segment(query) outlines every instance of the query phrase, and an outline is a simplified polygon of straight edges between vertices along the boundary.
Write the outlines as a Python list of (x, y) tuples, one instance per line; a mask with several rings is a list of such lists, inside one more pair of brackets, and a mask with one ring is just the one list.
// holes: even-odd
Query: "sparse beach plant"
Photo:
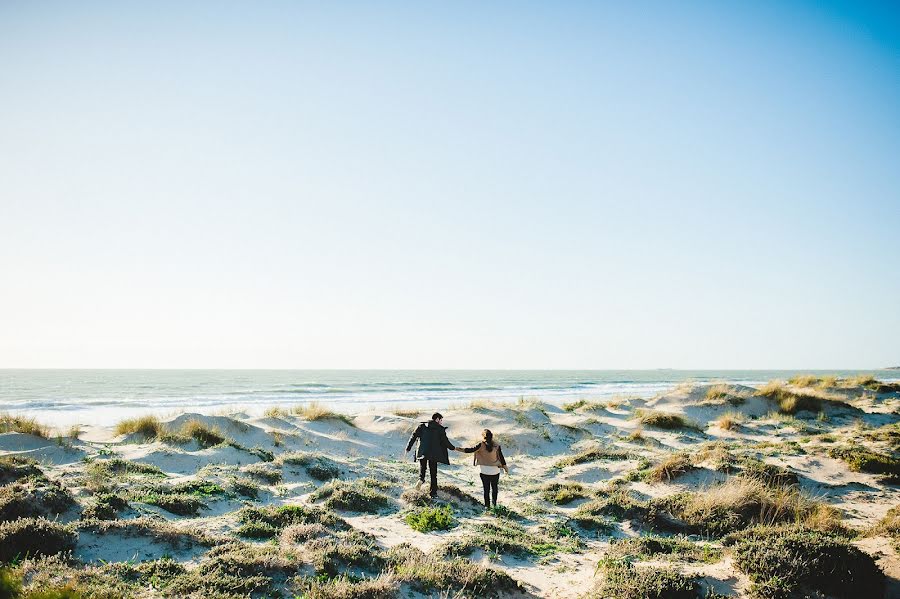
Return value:
[(153, 415), (146, 415), (138, 417), (122, 420), (116, 424), (115, 431), (117, 435), (138, 434), (148, 439), (162, 438), (165, 434), (165, 429), (159, 418)]
[(586, 597), (590, 599), (701, 599), (701, 593), (696, 576), (682, 574), (673, 569), (644, 566), (639, 567), (624, 559), (607, 559), (600, 562), (597, 569), (603, 574), (600, 584)]
[(848, 445), (844, 446), (831, 448), (828, 453), (831, 457), (844, 461), (852, 471), (886, 475), (893, 479), (900, 479), (900, 459), (870, 450), (858, 445)]
[(694, 467), (689, 456), (683, 453), (673, 453), (663, 459), (658, 463), (647, 471), (646, 480), (653, 482), (670, 482), (676, 478), (694, 469)]
[(746, 421), (746, 418), (742, 412), (729, 411), (719, 417), (715, 422), (718, 427), (724, 430), (733, 430), (740, 427), (740, 425)]
[(550, 482), (541, 487), (540, 492), (543, 499), (557, 505), (564, 505), (578, 499), (587, 498), (589, 495), (584, 485), (576, 482), (568, 482), (564, 483), (558, 482)]
[(0, 563), (31, 557), (53, 555), (74, 549), (77, 536), (69, 527), (41, 518), (20, 518), (12, 521), (0, 523)]
[(39, 422), (33, 417), (28, 417), (6, 413), (0, 413), (0, 433), (4, 433), (13, 432), (32, 435), (46, 439), (50, 437), (50, 428)]
[(333, 411), (322, 404), (318, 402), (310, 402), (308, 403), (299, 405), (292, 408), (292, 413), (299, 416), (305, 420), (309, 421), (330, 420), (334, 420), (342, 422), (352, 427), (356, 426), (354, 420), (350, 415)]
[(216, 446), (225, 443), (228, 439), (215, 427), (211, 427), (196, 419), (192, 419), (185, 422), (179, 431), (183, 436), (191, 438), (195, 440), (201, 448), (207, 448)]
[(241, 469), (242, 473), (256, 480), (270, 484), (276, 484), (281, 482), (283, 476), (281, 469), (271, 464), (265, 463), (258, 463), (245, 466)]
[(686, 428), (698, 428), (696, 424), (690, 421), (680, 414), (654, 410), (639, 409), (635, 411), (635, 418), (643, 425), (662, 429), (671, 430)]
[(452, 508), (448, 505), (433, 507), (424, 507), (408, 513), (403, 519), (410, 527), (419, 532), (426, 533), (439, 530), (449, 530), (457, 525)]
[(632, 456), (628, 452), (605, 446), (601, 446), (583, 450), (576, 454), (559, 460), (554, 464), (554, 468), (560, 469), (580, 464), (602, 460), (623, 460), (628, 459)]

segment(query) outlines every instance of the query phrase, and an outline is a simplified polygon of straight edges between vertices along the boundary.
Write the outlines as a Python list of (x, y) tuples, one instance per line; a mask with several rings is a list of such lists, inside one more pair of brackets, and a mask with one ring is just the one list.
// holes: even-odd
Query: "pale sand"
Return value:
[[(535, 513), (541, 509), (559, 517), (572, 513), (585, 499), (559, 506), (541, 500), (536, 488), (549, 481), (576, 481), (596, 489), (636, 468), (638, 459), (600, 460), (559, 469), (551, 467), (557, 460), (601, 442), (653, 461), (673, 451), (693, 452), (700, 444), (719, 440), (738, 443), (736, 454), (757, 456), (768, 463), (785, 466), (799, 475), (802, 491), (841, 510), (847, 526), (863, 530), (875, 524), (892, 507), (900, 504), (900, 489), (871, 474), (850, 471), (844, 463), (827, 455), (827, 448), (859, 435), (865, 426), (874, 427), (899, 421), (900, 394), (876, 397), (855, 388), (827, 392), (857, 407), (856, 411), (827, 407), (827, 422), (805, 412), (797, 421), (774, 416), (772, 402), (751, 395), (753, 389), (733, 387), (734, 392), (748, 397), (741, 405), (706, 401), (706, 386), (683, 386), (665, 395), (648, 399), (632, 398), (615, 407), (570, 411), (546, 404), (465, 407), (443, 411), (450, 440), (461, 445), (475, 445), (483, 428), (492, 429), (510, 463), (512, 476), (501, 476), (500, 503), (520, 512)], [(424, 534), (412, 530), (402, 519), (409, 507), (399, 500), (400, 489), (414, 485), (418, 468), (402, 451), (418, 419), (382, 413), (367, 413), (353, 417), (354, 427), (334, 419), (309, 422), (295, 416), (257, 417), (241, 413), (217, 416), (182, 414), (167, 419), (174, 429), (187, 420), (197, 420), (216, 429), (245, 448), (261, 447), (277, 455), (293, 451), (312, 452), (338, 462), (346, 479), (372, 475), (399, 481), (392, 506), (378, 514), (340, 513), (354, 527), (373, 534), (385, 548), (408, 542), (428, 553), (449, 539), (465, 536), (473, 524), (494, 519), (474, 509), (459, 513), (460, 525), (449, 531)], [(47, 475), (69, 487), (81, 503), (86, 503), (92, 493), (78, 484), (87, 460), (117, 457), (160, 467), (172, 483), (195, 479), (200, 469), (203, 479), (220, 483), (261, 459), (242, 449), (223, 445), (200, 450), (193, 442), (183, 446), (116, 436), (110, 428), (87, 428), (78, 440), (60, 443), (17, 433), (0, 434), (0, 453), (26, 456), (39, 461)], [(583, 551), (526, 559), (475, 553), (470, 559), (483, 561), (521, 581), (531, 596), (574, 599), (587, 593), (597, 584), (595, 568), (609, 546), (611, 535), (585, 535)], [(205, 547), (174, 548), (165, 542), (112, 529), (105, 532), (81, 531), (74, 557), (87, 562), (142, 561), (168, 555), (193, 567), (204, 559)], [(181, 517), (135, 500), (119, 518), (153, 517), (173, 521), (191, 531), (232, 539), (237, 524), (235, 513), (246, 501), (234, 497), (204, 500), (208, 507), (197, 517)], [(668, 561), (663, 564), (703, 577), (704, 584), (724, 594), (744, 596), (750, 583), (726, 555), (714, 564)], [(308, 502), (309, 494), (323, 485), (297, 466), (284, 465), (282, 483), (261, 485), (264, 491), (253, 505), (276, 505)], [(640, 497), (659, 497), (680, 491), (710, 488), (729, 476), (700, 461), (699, 468), (668, 483), (630, 482), (630, 488)], [(480, 500), (480, 480), (469, 456), (451, 452), (452, 465), (441, 467), (440, 484), (453, 484)], [(700, 425), (700, 430), (661, 430), (639, 425), (632, 415), (639, 408), (679, 413)], [(900, 572), (896, 550), (884, 536), (870, 536), (855, 543), (876, 557), (895, 585)], [(713, 422), (725, 412), (737, 412), (747, 418), (742, 425), (728, 432)], [(626, 520), (611, 536), (633, 535), (642, 533)], [(524, 525), (536, 528), (547, 516), (531, 515)], [(78, 520), (80, 507), (60, 516), (63, 522)], [(644, 439), (632, 443), (626, 436), (640, 428)], [(831, 433), (836, 441), (827, 444), (816, 433)], [(789, 450), (784, 442), (797, 442), (803, 452)], [(867, 446), (887, 452), (885, 445), (867, 441)]]

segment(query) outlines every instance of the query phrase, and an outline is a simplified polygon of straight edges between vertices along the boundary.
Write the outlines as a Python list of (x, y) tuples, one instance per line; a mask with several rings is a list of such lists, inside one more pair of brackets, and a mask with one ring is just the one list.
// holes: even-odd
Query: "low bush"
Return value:
[(721, 550), (707, 544), (697, 544), (682, 536), (665, 537), (650, 535), (649, 536), (631, 537), (620, 539), (613, 539), (607, 552), (607, 557), (635, 559), (643, 561), (654, 559), (667, 558), (690, 561), (715, 562), (721, 558)]
[(603, 572), (603, 578), (599, 585), (587, 596), (592, 599), (700, 599), (701, 593), (696, 577), (681, 574), (671, 569), (663, 569), (651, 567), (637, 567), (626, 560), (604, 560), (597, 568)]
[(270, 484), (276, 484), (281, 482), (283, 476), (280, 469), (270, 464), (264, 463), (258, 463), (246, 466), (242, 468), (242, 472), (254, 479)]
[(112, 520), (116, 518), (119, 512), (127, 508), (128, 504), (126, 500), (120, 496), (115, 494), (100, 494), (95, 496), (92, 503), (85, 507), (80, 518), (86, 520), (90, 519), (105, 520)]
[(857, 445), (851, 445), (840, 447), (833, 447), (828, 452), (831, 457), (840, 459), (847, 463), (850, 469), (854, 471), (886, 475), (893, 478), (900, 478), (900, 459), (878, 453)]
[(547, 556), (562, 552), (574, 552), (580, 548), (580, 541), (575, 537), (562, 536), (556, 537), (541, 531), (531, 530), (511, 521), (498, 519), (497, 521), (476, 524), (468, 535), (451, 540), (444, 545), (443, 550), (447, 555), (466, 555), (477, 549), (500, 554), (508, 554), (522, 557), (533, 556)]
[(332, 513), (320, 508), (295, 504), (276, 507), (246, 507), (238, 512), (239, 521), (243, 524), (264, 525), (269, 526), (256, 526), (248, 530), (262, 531), (267, 530), (273, 533), (269, 537), (274, 536), (289, 526), (299, 524), (309, 524), (318, 523), (332, 530), (346, 530), (349, 525)]
[(426, 533), (438, 530), (449, 530), (457, 525), (452, 508), (448, 505), (440, 507), (425, 507), (411, 512), (406, 515), (404, 520), (410, 527), (419, 532)]
[(152, 492), (145, 494), (135, 494), (131, 499), (138, 502), (156, 506), (173, 514), (184, 516), (194, 516), (198, 515), (200, 509), (207, 509), (207, 505), (192, 495), (180, 493), (156, 493)]
[(391, 484), (368, 477), (351, 481), (333, 480), (310, 495), (309, 500), (314, 501), (324, 500), (324, 505), (327, 509), (371, 513), (376, 513), (390, 505), (390, 499), (379, 491), (391, 488)]
[(506, 573), (460, 557), (449, 557), (436, 553), (426, 555), (422, 551), (407, 544), (400, 544), (389, 549), (385, 555), (389, 570), (396, 579), (411, 586), (415, 590), (430, 596), (442, 593), (454, 597), (473, 599), (490, 598), (508, 595), (520, 591), (519, 584)]
[(28, 477), (34, 477), (45, 478), (43, 473), (34, 461), (17, 456), (0, 456), (0, 485), (4, 485)]
[(373, 573), (377, 573), (384, 564), (382, 553), (374, 537), (359, 530), (352, 529), (341, 533), (336, 537), (318, 537), (307, 542), (304, 546), (303, 557), (312, 564), (318, 574), (333, 576), (341, 574), (343, 569), (350, 568), (360, 569)]
[(542, 498), (551, 503), (558, 505), (564, 505), (578, 499), (587, 498), (589, 495), (584, 485), (576, 482), (561, 483), (557, 482), (550, 482), (541, 487), (540, 492)]
[(66, 511), (76, 503), (70, 492), (57, 481), (52, 481), (41, 475), (27, 477), (10, 484), (0, 487), (0, 522), (14, 520), (18, 518), (56, 516)]
[(885, 577), (873, 559), (844, 539), (817, 531), (794, 528), (783, 529), (760, 528), (744, 532), (728, 542), (733, 545), (733, 557), (736, 567), (748, 575), (752, 582), (752, 594), (763, 599), (788, 599), (798, 596), (819, 596), (818, 593), (839, 599), (881, 599), (884, 594)]
[(790, 470), (780, 466), (769, 464), (753, 458), (746, 458), (740, 462), (741, 469), (739, 475), (744, 478), (761, 482), (767, 486), (773, 487), (782, 487), (798, 485), (799, 481), (797, 474)]
[(284, 464), (302, 466), (310, 477), (320, 481), (327, 481), (338, 477), (341, 473), (339, 466), (331, 460), (325, 457), (303, 452), (295, 452), (280, 456), (279, 461)]
[(384, 575), (373, 578), (361, 579), (342, 575), (334, 578), (312, 577), (298, 577), (293, 580), (292, 585), (295, 591), (299, 593), (298, 599), (392, 599), (397, 596), (398, 583), (391, 575)]
[(9, 562), (15, 559), (45, 555), (52, 555), (74, 549), (77, 536), (69, 527), (41, 518), (21, 518), (10, 522), (0, 523), (0, 562)]

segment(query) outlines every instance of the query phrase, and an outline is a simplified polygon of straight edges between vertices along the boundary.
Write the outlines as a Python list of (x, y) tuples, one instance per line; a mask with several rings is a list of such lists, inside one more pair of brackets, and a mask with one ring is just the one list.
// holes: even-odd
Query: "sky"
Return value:
[(4, 0), (0, 2), (0, 368), (872, 368), (900, 365), (900, 10), (890, 3), (846, 2), (268, 2), (42, 2)]

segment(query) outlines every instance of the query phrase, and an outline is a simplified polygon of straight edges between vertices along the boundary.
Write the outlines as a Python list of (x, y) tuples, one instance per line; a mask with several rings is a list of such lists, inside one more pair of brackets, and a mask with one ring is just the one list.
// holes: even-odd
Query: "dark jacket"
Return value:
[[(496, 449), (496, 455), (497, 459), (501, 465), (501, 467), (506, 467), (507, 465), (500, 446), (495, 443), (493, 445)], [(476, 453), (485, 444), (482, 442), (471, 448), (464, 448), (461, 450), (465, 453)], [(477, 456), (473, 456), (473, 464), (477, 464)]]
[(445, 427), (432, 420), (427, 422), (422, 422), (413, 433), (410, 438), (407, 446), (406, 451), (410, 450), (417, 439), (419, 442), (416, 454), (416, 459), (432, 459), (444, 464), (449, 464), (449, 458), (448, 449), (455, 449), (454, 445), (448, 440)]

